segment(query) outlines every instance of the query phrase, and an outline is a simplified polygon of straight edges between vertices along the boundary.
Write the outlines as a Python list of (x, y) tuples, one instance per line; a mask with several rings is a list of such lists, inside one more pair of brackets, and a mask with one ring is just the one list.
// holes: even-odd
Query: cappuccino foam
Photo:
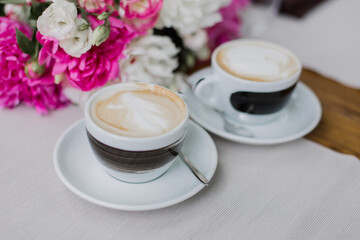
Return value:
[(264, 82), (284, 80), (292, 76), (299, 71), (300, 67), (298, 62), (292, 54), (284, 49), (268, 43), (255, 41), (242, 41), (244, 42), (239, 42), (233, 45), (227, 46), (219, 50), (216, 56), (216, 61), (221, 68), (230, 74), (236, 77), (248, 80)]
[(92, 106), (91, 113), (93, 119), (96, 124), (107, 131), (118, 135), (130, 137), (150, 137), (160, 135), (170, 131), (180, 124), (186, 118), (186, 107), (180, 97), (169, 91), (156, 86), (154, 90), (146, 89), (119, 91), (107, 97), (101, 96), (99, 100), (94, 102)]

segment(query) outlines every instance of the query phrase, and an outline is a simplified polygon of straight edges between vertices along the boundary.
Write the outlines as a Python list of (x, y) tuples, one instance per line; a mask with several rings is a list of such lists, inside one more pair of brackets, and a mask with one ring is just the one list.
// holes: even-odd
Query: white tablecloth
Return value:
[(329, 0), (321, 4), (302, 19), (295, 18), (281, 15), (275, 18), (267, 30), (259, 37), (270, 41), (275, 42), (287, 47), (297, 54), (305, 66), (348, 86), (360, 89), (360, 13), (360, 0)]
[(39, 117), (33, 109), (21, 107), (15, 110), (0, 111), (0, 124), (1, 128), (0, 145), (0, 239), (34, 239), (38, 240), (61, 239), (158, 239), (300, 239), (360, 239), (360, 162), (354, 157), (337, 153), (304, 139), (277, 146), (250, 146), (233, 143), (214, 136), (219, 154), (219, 165), (211, 185), (192, 198), (182, 203), (165, 209), (146, 212), (127, 212), (108, 209), (91, 204), (73, 194), (58, 179), (53, 168), (52, 152), (58, 137), (73, 122), (83, 116), (79, 109), (72, 107), (54, 112), (50, 117)]

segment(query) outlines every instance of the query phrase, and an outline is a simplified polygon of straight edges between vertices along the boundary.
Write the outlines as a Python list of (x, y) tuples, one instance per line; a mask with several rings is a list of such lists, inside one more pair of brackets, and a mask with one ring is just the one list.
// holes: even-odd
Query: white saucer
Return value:
[[(116, 209), (136, 211), (158, 209), (173, 205), (183, 201), (191, 197), (201, 190), (204, 186), (192, 173), (178, 157), (174, 163), (164, 175), (153, 181), (141, 184), (132, 184), (119, 181), (107, 174), (102, 168), (95, 158), (90, 148), (86, 135), (84, 121), (80, 120), (68, 128), (59, 139), (54, 150), (54, 164), (57, 175), (66, 186), (78, 196), (95, 204), (106, 207)], [(208, 133), (190, 120), (188, 133), (183, 146), (183, 153), (188, 156), (195, 166), (210, 180), (215, 172), (217, 165), (217, 151), (214, 143)]]
[[(299, 82), (289, 102), (284, 109), (280, 112), (278, 117), (270, 122), (257, 125), (243, 124), (244, 128), (250, 131), (254, 136), (252, 137), (242, 136), (225, 131), (224, 126), (224, 121), (221, 115), (217, 112), (201, 103), (192, 93), (190, 89), (183, 90), (190, 114), (191, 118), (194, 120), (207, 130), (219, 136), (232, 141), (249, 144), (260, 145), (278, 144), (294, 140), (304, 136), (315, 128), (320, 121), (322, 112), (320, 103), (314, 92), (301, 82)], [(212, 69), (209, 67), (198, 71), (191, 75), (188, 80), (191, 84), (203, 77), (212, 74)]]

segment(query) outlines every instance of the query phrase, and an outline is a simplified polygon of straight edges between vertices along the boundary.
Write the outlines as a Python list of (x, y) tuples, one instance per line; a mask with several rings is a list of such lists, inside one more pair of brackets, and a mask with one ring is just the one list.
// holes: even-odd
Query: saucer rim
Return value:
[[(321, 119), (322, 115), (322, 109), (321, 104), (318, 98), (314, 92), (305, 84), (299, 80), (295, 89), (295, 92), (298, 87), (302, 88), (306, 91), (312, 96), (313, 106), (315, 110), (316, 114), (314, 115), (313, 120), (307, 127), (295, 134), (286, 137), (263, 139), (265, 138), (248, 137), (230, 133), (213, 127), (209, 124), (199, 118), (192, 110), (189, 103), (189, 111), (191, 119), (192, 119), (202, 127), (214, 134), (225, 139), (240, 143), (252, 145), (272, 145), (284, 143), (288, 142), (293, 141), (302, 137), (311, 132), (319, 123)], [(212, 71), (212, 67), (206, 67), (195, 72), (188, 77), (190, 84), (192, 84), (191, 78), (192, 79), (201, 74), (203, 71), (205, 75), (210, 73), (207, 71)], [(211, 107), (210, 110), (215, 112)], [(191, 89), (189, 91), (193, 92)]]
[[(83, 125), (85, 126), (84, 119), (80, 119), (72, 124), (62, 133), (57, 142), (54, 149), (53, 154), (53, 162), (56, 174), (64, 185), (72, 192), (79, 197), (92, 203), (100, 206), (112, 209), (128, 211), (143, 211), (154, 210), (163, 208), (175, 205), (188, 199), (192, 197), (202, 190), (205, 186), (205, 184), (199, 182), (197, 186), (190, 191), (185, 194), (165, 202), (158, 203), (152, 204), (134, 205), (122, 204), (110, 203), (106, 201), (98, 199), (94, 197), (83, 192), (71, 184), (71, 183), (64, 175), (61, 169), (60, 165), (61, 157), (59, 156), (61, 153), (60, 149), (64, 143), (66, 136), (71, 133), (74, 129)], [(216, 146), (211, 136), (200, 126), (195, 122), (189, 119), (189, 129), (192, 124), (198, 131), (203, 131), (210, 140), (211, 146), (207, 146), (213, 150), (214, 160), (213, 159), (212, 164), (206, 176), (210, 182), (216, 171), (218, 163), (218, 154)], [(122, 182), (130, 186), (134, 183), (128, 183)], [(155, 179), (152, 181), (156, 181), (159, 179)]]

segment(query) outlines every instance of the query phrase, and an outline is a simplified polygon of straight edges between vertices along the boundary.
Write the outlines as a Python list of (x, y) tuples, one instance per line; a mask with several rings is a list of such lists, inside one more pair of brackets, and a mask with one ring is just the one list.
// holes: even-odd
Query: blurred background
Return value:
[(360, 87), (360, 69), (358, 65), (360, 62), (360, 28), (358, 27), (360, 23), (360, 0), (355, 0), (253, 0), (248, 6), (239, 13), (242, 19), (241, 32), (241, 37), (258, 38), (271, 41), (282, 45), (290, 49), (297, 54), (303, 63), (304, 67), (317, 72), (325, 76), (333, 79), (345, 85), (359, 89)]

